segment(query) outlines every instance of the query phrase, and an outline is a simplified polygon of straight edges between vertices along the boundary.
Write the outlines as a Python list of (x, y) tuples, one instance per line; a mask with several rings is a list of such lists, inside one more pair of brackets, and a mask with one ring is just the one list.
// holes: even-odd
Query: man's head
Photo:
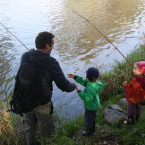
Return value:
[(48, 52), (51, 52), (52, 48), (53, 50), (54, 44), (54, 35), (53, 34), (46, 31), (42, 32), (40, 32), (36, 38), (35, 41), (36, 48), (39, 50), (46, 50), (47, 48)]
[(86, 75), (88, 76), (86, 76), (88, 80), (92, 82), (96, 81), (99, 76), (99, 70), (98, 69), (94, 67), (90, 67), (86, 72)]

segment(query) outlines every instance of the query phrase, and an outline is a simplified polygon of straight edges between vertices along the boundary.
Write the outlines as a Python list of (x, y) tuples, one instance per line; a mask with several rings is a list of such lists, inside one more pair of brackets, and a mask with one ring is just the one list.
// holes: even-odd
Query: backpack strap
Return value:
[(18, 114), (23, 117), (24, 115), (23, 114), (18, 112), (13, 108), (13, 104), (12, 100), (8, 103), (10, 103), (10, 109), (6, 111), (9, 112), (13, 112), (17, 114)]
[(50, 115), (54, 114), (53, 113), (54, 108), (53, 103), (50, 98), (51, 106), (51, 110)]

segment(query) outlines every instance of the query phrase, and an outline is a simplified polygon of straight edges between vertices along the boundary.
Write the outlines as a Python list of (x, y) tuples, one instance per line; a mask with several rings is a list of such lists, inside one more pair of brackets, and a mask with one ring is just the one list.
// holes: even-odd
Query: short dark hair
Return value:
[(35, 44), (37, 49), (39, 48), (40, 49), (45, 49), (47, 43), (51, 48), (52, 42), (53, 37), (54, 39), (54, 35), (53, 34), (46, 31), (42, 32), (40, 32), (36, 38), (35, 40)]
[(99, 76), (99, 70), (98, 69), (94, 67), (90, 67), (86, 72), (87, 76), (89, 81), (93, 81), (97, 80), (97, 79)]

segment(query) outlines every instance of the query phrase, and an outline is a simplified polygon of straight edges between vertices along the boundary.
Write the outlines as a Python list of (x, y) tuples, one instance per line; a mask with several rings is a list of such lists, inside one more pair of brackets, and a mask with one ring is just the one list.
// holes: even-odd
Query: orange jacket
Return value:
[(127, 101), (133, 104), (137, 104), (141, 102), (141, 101), (145, 99), (145, 78), (141, 77), (136, 77), (132, 79), (129, 84), (125, 86), (125, 96)]

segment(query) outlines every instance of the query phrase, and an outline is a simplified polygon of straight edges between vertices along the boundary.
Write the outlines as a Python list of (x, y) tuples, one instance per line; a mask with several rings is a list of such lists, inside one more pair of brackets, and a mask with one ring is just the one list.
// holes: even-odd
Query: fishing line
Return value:
[(113, 46), (117, 51), (118, 49), (118, 51), (125, 59), (129, 64), (132, 68), (132, 65), (128, 60), (121, 52), (108, 38), (95, 26), (87, 19), (81, 15), (77, 12), (73, 10), (71, 10), (85, 20), (99, 32), (112, 46), (113, 44)]
[(16, 38), (27, 50), (29, 50), (28, 46), (27, 48), (26, 45), (19, 39), (10, 31), (0, 22), (1, 26), (5, 28), (8, 32)]

